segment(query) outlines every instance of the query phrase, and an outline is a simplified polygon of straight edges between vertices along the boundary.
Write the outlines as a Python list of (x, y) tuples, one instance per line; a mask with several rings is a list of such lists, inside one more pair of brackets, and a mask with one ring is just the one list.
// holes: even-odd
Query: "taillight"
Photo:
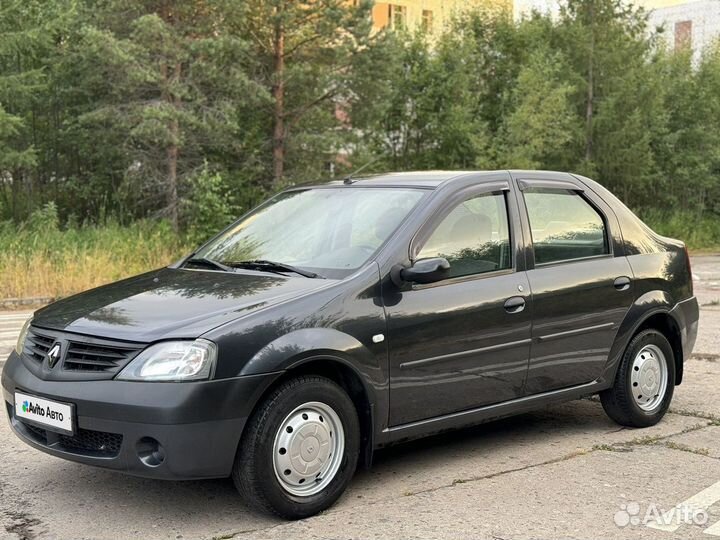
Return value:
[(690, 293), (692, 296), (693, 292), (693, 275), (692, 273), (690, 257), (688, 251), (687, 246), (684, 246), (684, 250), (687, 269), (689, 277), (689, 282), (690, 280), (689, 287)]

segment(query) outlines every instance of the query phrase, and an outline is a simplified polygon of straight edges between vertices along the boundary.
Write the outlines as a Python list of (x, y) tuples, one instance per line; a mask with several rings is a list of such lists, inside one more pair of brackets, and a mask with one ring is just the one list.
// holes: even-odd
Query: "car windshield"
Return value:
[(229, 266), (247, 261), (271, 261), (315, 272), (325, 277), (342, 278), (362, 266), (387, 240), (423, 196), (423, 190), (404, 188), (375, 188), (355, 186), (295, 190), (279, 194), (246, 216), (194, 254), (195, 258), (209, 259)]

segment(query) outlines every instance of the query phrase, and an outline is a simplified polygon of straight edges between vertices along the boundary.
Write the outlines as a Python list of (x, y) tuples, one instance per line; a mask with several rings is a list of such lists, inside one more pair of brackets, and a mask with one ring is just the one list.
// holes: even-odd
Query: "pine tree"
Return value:
[[(370, 11), (372, 2), (365, 0), (350, 2), (342, 0), (248, 0), (245, 20), (239, 24), (238, 32), (251, 37), (252, 47), (261, 65), (259, 80), (271, 95), (272, 185), (276, 188), (282, 185), (285, 179), (289, 162), (295, 157), (299, 161), (310, 161), (313, 148), (313, 133), (341, 126), (343, 120), (336, 117), (336, 110), (342, 117), (342, 109), (351, 97), (349, 83), (352, 79), (350, 72), (356, 55), (363, 54), (370, 44)], [(332, 151), (324, 140), (322, 145), (328, 153)]]
[(95, 15), (96, 26), (84, 28), (69, 62), (86, 67), (93, 65), (103, 77), (85, 81), (95, 98), (95, 107), (78, 119), (88, 129), (112, 128), (126, 134), (125, 149), (128, 156), (126, 175), (133, 185), (141, 186), (145, 199), (159, 196), (165, 203), (161, 205), (174, 227), (178, 228), (181, 193), (188, 179), (203, 168), (208, 153), (222, 152), (236, 156), (241, 164), (243, 149), (236, 144), (241, 140), (242, 120), (236, 113), (239, 99), (249, 104), (261, 102), (264, 97), (263, 89), (254, 84), (247, 75), (250, 56), (245, 41), (228, 31), (227, 22), (238, 16), (235, 3), (189, 1), (175, 2), (169, 0), (143, 1), (120, 0), (107, 3), (103, 12)]
[[(0, 5), (0, 189), (0, 194), (6, 202), (1, 207), (10, 208), (12, 216), (17, 220), (31, 207), (35, 185), (33, 173), (38, 165), (38, 140), (42, 138), (42, 128), (40, 124), (47, 88), (46, 68), (50, 54), (61, 34), (63, 25), (72, 14), (72, 3), (61, 0), (48, 1), (36, 0), (28, 0), (21, 2), (6, 2)], [(10, 186), (10, 194), (4, 188), (5, 184)]]

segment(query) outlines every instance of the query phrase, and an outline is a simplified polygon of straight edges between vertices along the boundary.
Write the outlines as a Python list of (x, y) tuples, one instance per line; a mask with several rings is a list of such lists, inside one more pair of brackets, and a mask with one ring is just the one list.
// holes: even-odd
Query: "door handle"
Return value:
[(514, 296), (507, 299), (504, 304), (504, 309), (509, 313), (518, 313), (523, 311), (525, 307), (525, 299), (521, 296)]
[(630, 285), (630, 277), (622, 276), (615, 279), (613, 285), (616, 290), (623, 291), (629, 289)]

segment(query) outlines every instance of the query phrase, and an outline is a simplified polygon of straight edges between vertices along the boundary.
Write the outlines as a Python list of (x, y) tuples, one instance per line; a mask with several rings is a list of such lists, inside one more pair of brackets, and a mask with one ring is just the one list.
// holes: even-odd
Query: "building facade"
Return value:
[(647, 0), (641, 3), (649, 12), (649, 22), (652, 30), (663, 28), (661, 35), (670, 50), (688, 48), (692, 51), (693, 59), (696, 63), (700, 60), (702, 53), (720, 39), (720, 0), (700, 0), (688, 1), (666, 0)]
[[(649, 31), (656, 31), (662, 28), (661, 35), (671, 50), (690, 48), (693, 53), (693, 57), (696, 63), (704, 50), (720, 38), (720, 0), (628, 0), (629, 4), (644, 8), (649, 14)], [(533, 10), (556, 17), (560, 12), (561, 0), (514, 0), (513, 7), (514, 17), (518, 19), (529, 15)]]
[(514, 0), (513, 5), (513, 15), (516, 20), (530, 16), (534, 11), (544, 15), (549, 15), (556, 18), (559, 15), (561, 2), (560, 0)]
[(510, 11), (512, 7), (512, 0), (394, 0), (390, 2), (375, 2), (372, 12), (373, 26), (376, 31), (387, 27), (395, 29), (405, 28), (411, 30), (421, 28), (433, 35), (442, 32), (454, 16), (465, 11), (476, 9), (493, 9)]

